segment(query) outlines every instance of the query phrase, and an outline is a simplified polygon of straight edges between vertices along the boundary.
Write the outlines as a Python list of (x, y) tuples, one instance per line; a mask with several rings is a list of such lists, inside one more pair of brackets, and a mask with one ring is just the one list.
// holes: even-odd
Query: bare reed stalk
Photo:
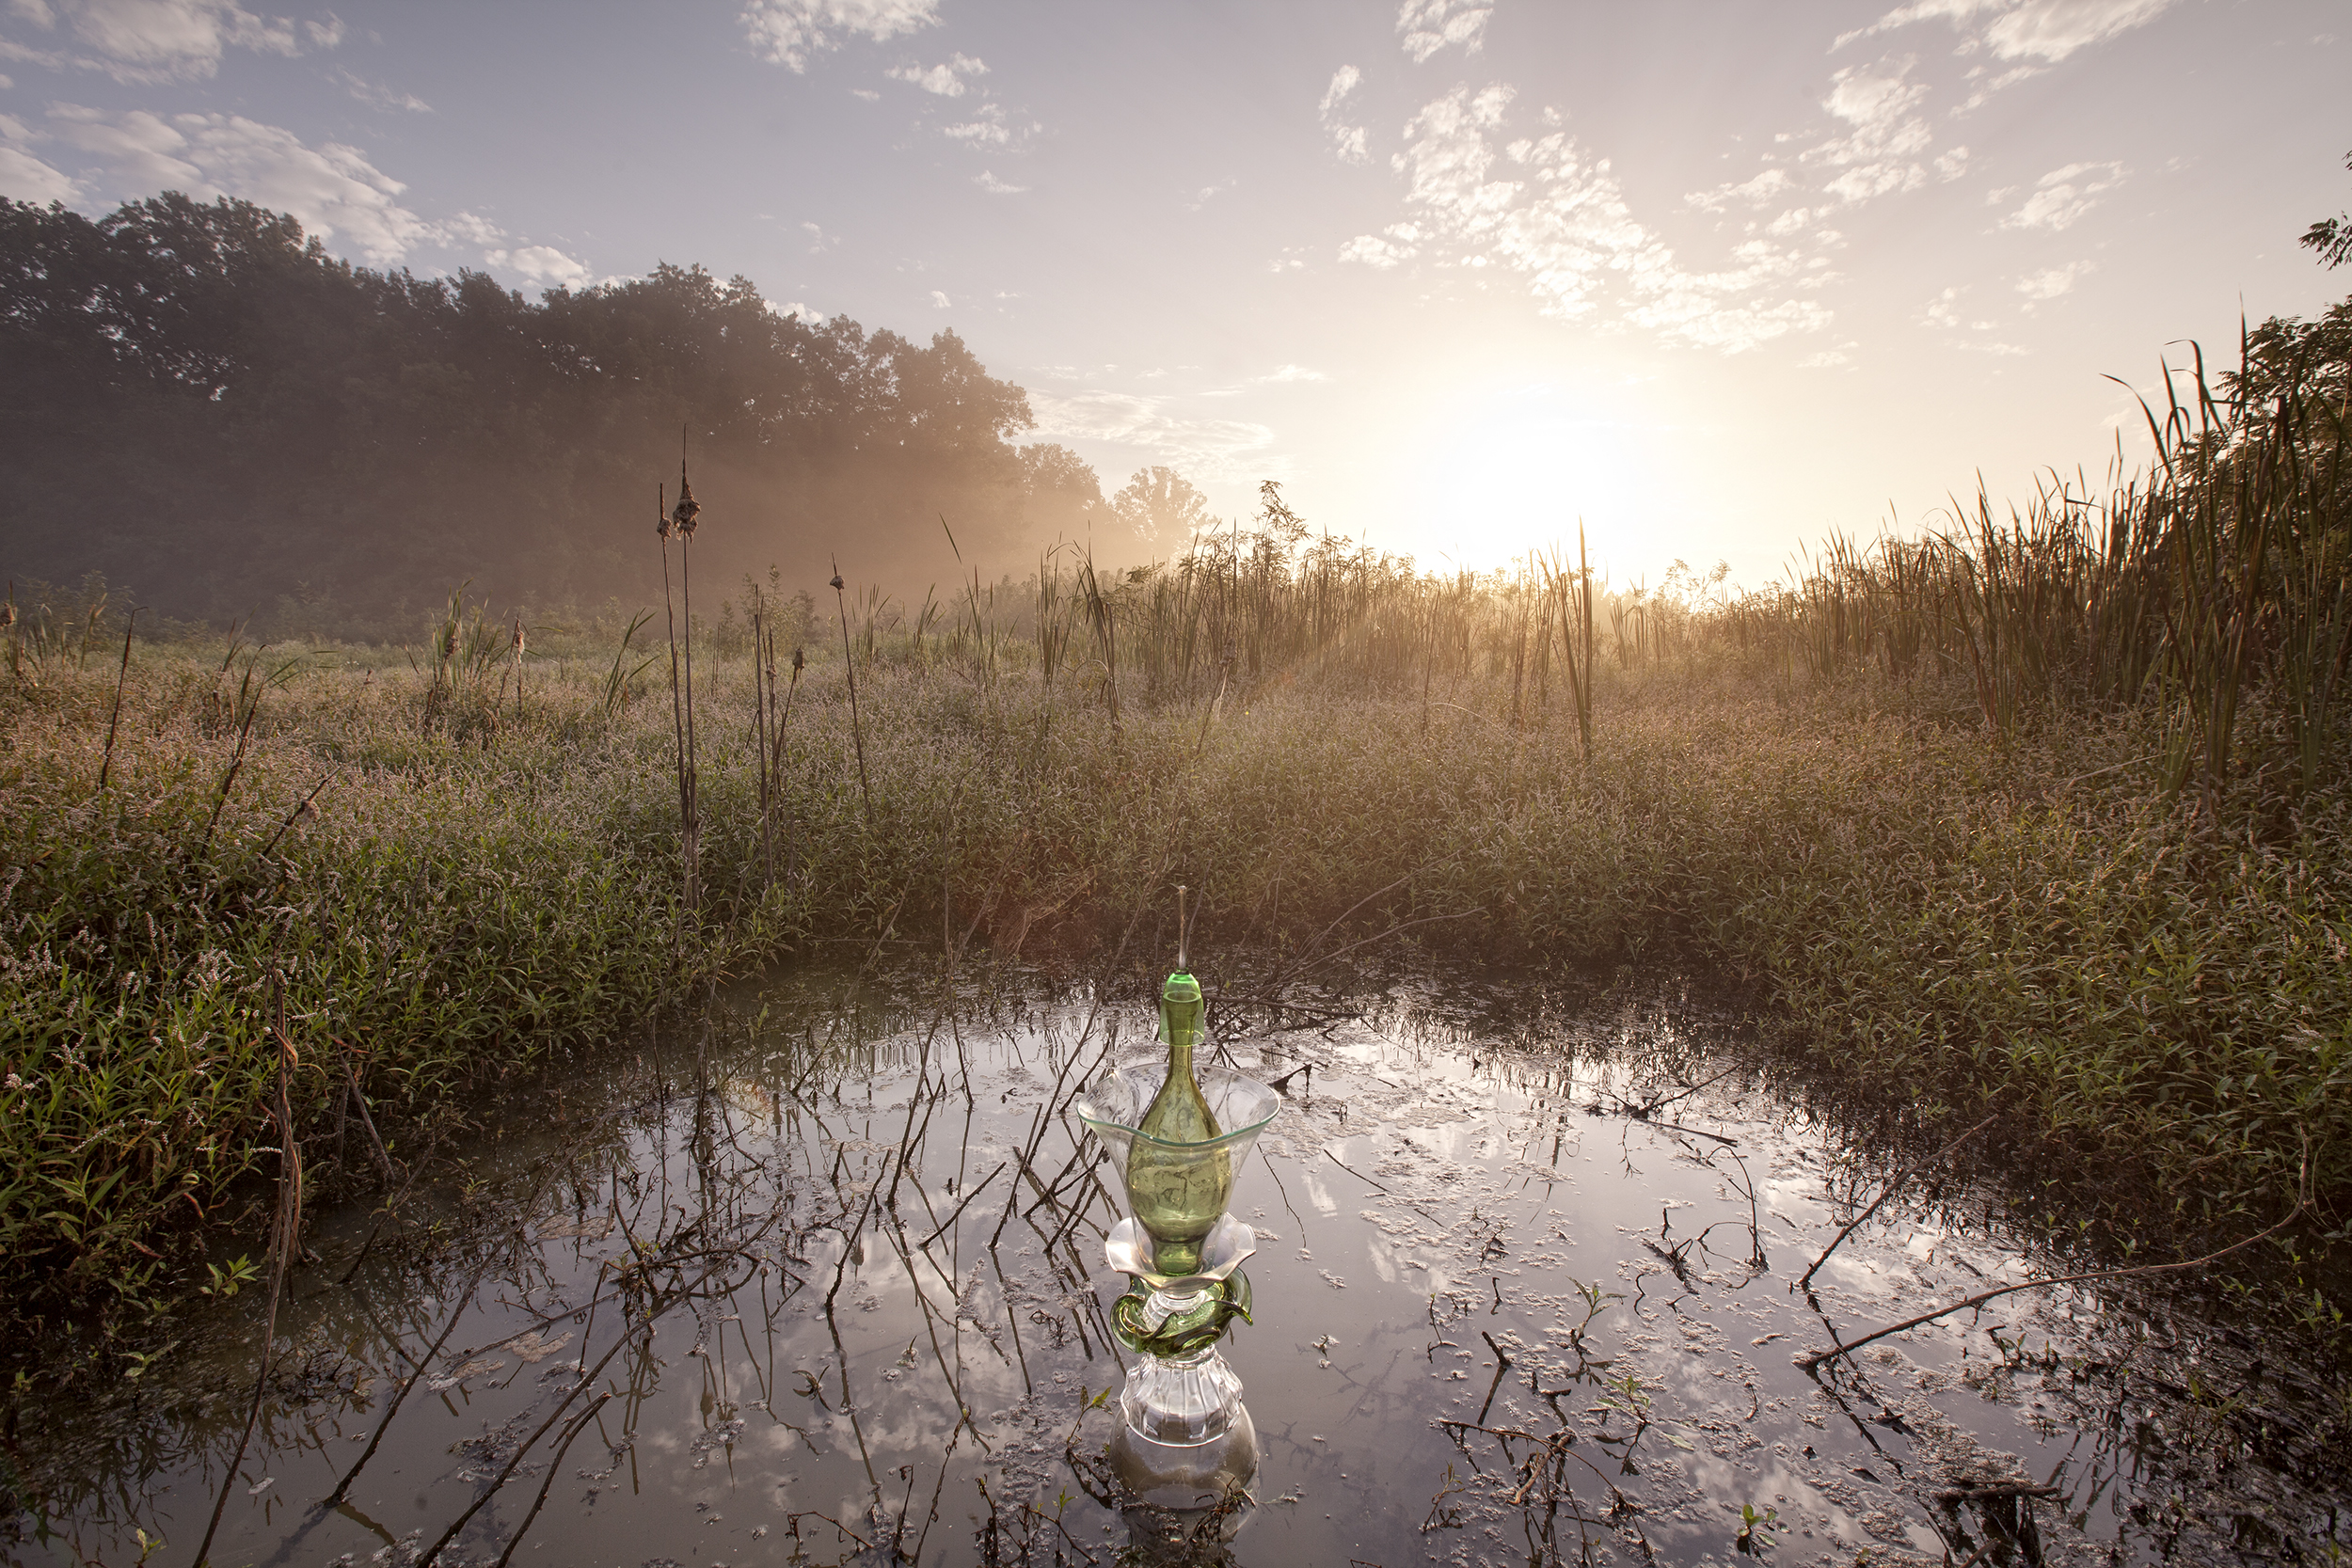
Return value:
[(286, 1030), (283, 978), (274, 968), (270, 974), (273, 1012), (271, 1032), (277, 1050), (277, 1067), (272, 1112), (279, 1137), (278, 1203), (271, 1233), (269, 1256), (271, 1283), (260, 1359), (246, 1420), (225, 1473), (208, 1526), (194, 1560), (196, 1568), (208, 1568), (209, 1553), (255, 1426), (265, 1391), (274, 1352), (275, 1327), (286, 1275), (299, 1249), (302, 1198), (302, 1166), (291, 1109), (290, 1079), (298, 1056)]
[(516, 699), (516, 720), (518, 726), (524, 720), (523, 692), (523, 662), (527, 642), (526, 633), (517, 612), (514, 619), (511, 639), (511, 652)]
[(770, 732), (773, 671), (771, 638), (766, 625), (763, 596), (755, 583), (753, 587), (755, 606), (752, 620), (752, 672), (754, 679), (754, 740), (757, 762), (757, 793), (764, 888), (772, 888), (774, 880), (772, 820), (773, 796), (770, 759)]
[(197, 857), (200, 862), (206, 855), (230, 792), (244, 762), (262, 690), (252, 688), (253, 673), (249, 668), (239, 685), (239, 704), (244, 709), (237, 744), (229, 766), (224, 772)]
[(846, 613), (845, 585), (835, 559), (830, 585), (835, 590), (845, 653), (845, 669), (852, 722), (853, 742), (859, 767), (862, 800), (867, 828), (871, 832), (872, 820), (870, 791), (858, 706), (854, 655), (851, 647)]
[[(774, 723), (770, 772), (775, 783), (777, 809), (785, 811), (784, 765), (786, 759), (789, 721), (798, 683), (805, 665), (804, 649), (796, 646), (790, 665), (790, 679), (787, 686), (782, 712)], [(789, 812), (786, 811), (785, 828), (787, 846), (786, 882), (788, 887), (797, 873), (797, 836), (794, 823)], [(774, 672), (771, 645), (769, 673), (770, 703), (772, 708), (774, 699)]]
[(113, 696), (108, 733), (98, 787), (101, 792), (106, 790), (119, 728), (119, 722), (136, 614), (141, 607), (133, 604), (129, 613), (117, 685)]

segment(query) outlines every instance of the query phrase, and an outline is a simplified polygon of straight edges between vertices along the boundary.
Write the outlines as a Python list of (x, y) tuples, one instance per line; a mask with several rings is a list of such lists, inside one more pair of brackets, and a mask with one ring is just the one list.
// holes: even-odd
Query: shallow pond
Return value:
[(1275, 1007), (1229, 996), (1211, 1014), (1226, 1060), (1283, 1088), (1287, 1101), (1239, 1180), (1233, 1211), (1256, 1228), (1255, 1316), (1225, 1343), (1256, 1424), (1257, 1464), (1244, 1493), (1184, 1512), (1136, 1502), (1108, 1458), (1123, 1355), (1105, 1324), (1123, 1281), (1102, 1256), (1116, 1188), (1067, 1106), (1104, 1064), (1152, 1053), (1151, 986), (970, 994), (943, 1009), (937, 977), (803, 973), (731, 998), (691, 1026), (621, 1044), (502, 1109), (501, 1128), (389, 1211), (366, 1201), (317, 1215), (278, 1323), (278, 1357), (244, 1461), (223, 1480), (248, 1412), (266, 1302), (259, 1285), (206, 1307), (137, 1378), (94, 1401), (24, 1404), (13, 1448), (22, 1512), (0, 1528), (8, 1563), (188, 1562), (225, 1494), (213, 1563), (653, 1564), (1019, 1561), (1329, 1563), (1772, 1560), (1838, 1563), (2323, 1560), (2351, 1540), (2344, 1393), (2284, 1349), (2171, 1299), (2071, 1289), (2017, 1293), (1805, 1370), (1797, 1356), (2001, 1284), (2069, 1270), (2047, 1245), (2064, 1216), (2010, 1214), (2020, 1183), (1934, 1167), (1907, 1183), (1796, 1283), (1907, 1160), (1764, 1080), (1737, 1026), (1686, 997), (1597, 998), (1523, 980), (1422, 975)]

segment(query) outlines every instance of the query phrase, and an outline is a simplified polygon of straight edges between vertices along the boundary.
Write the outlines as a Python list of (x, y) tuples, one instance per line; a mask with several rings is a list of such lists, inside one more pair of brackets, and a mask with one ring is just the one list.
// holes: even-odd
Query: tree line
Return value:
[(777, 565), (787, 584), (823, 582), (835, 556), (855, 578), (904, 585), (1029, 572), (1056, 538), (1089, 540), (1104, 561), (1141, 559), (1159, 510), (1200, 513), (1198, 494), (1165, 469), (1154, 496), (1130, 489), (1106, 504), (1092, 468), (1062, 446), (1017, 441), (1035, 422), (1023, 388), (991, 375), (952, 330), (919, 344), (894, 332), (780, 312), (746, 279), (665, 263), (645, 277), (526, 298), (478, 271), (431, 277), (355, 266), (331, 255), (292, 217), (228, 198), (206, 203), (171, 192), (93, 219), (61, 206), (0, 202), (0, 572), (60, 583), (98, 571), (167, 616), (214, 620), (294, 606), (340, 629), (404, 634), (459, 581), (508, 602), (644, 602), (659, 581), (656, 483), (675, 484), (683, 449), (709, 522), (697, 555), (728, 578)]

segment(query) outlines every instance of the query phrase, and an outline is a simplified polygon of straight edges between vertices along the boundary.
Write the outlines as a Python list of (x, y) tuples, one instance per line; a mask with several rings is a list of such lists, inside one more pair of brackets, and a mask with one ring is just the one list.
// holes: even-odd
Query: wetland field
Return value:
[[(10, 1309), (0, 1551), (30, 1562), (241, 1562), (1161, 1561), (2337, 1561), (2344, 1547), (2345, 1197), (2352, 1172), (2352, 814), (2341, 677), (2352, 650), (2338, 393), (2284, 384), (2260, 414), (2174, 411), (2159, 478), (1961, 515), (1922, 541), (1832, 542), (1783, 585), (1736, 594), (1704, 573), (1613, 590), (1564, 548), (1501, 574), (1437, 576), (1307, 528), (1268, 484), (1259, 515), (1166, 565), (1115, 575), (1057, 550), (1030, 578), (911, 601), (704, 584), (697, 617), (486, 607), (456, 593), (406, 648), (135, 623), (98, 582), (11, 599), (0, 688), (0, 1262)], [(1121, 1353), (1104, 1332), (1111, 1195), (1067, 1107), (1097, 1071), (1152, 1049), (1145, 999), (1175, 951), (1176, 885), (1191, 889), (1217, 1050), (1285, 1098), (1240, 1187), (1257, 1313), (1232, 1339), (1260, 1449), (1248, 1484), (1191, 1514), (1136, 1502), (1104, 1458)]]

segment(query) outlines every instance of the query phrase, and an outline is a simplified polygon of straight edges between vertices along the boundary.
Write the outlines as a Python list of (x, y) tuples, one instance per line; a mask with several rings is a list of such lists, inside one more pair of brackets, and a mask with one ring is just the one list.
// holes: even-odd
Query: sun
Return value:
[(1581, 522), (1596, 570), (1629, 550), (1647, 532), (1662, 478), (1654, 466), (1654, 432), (1643, 423), (1546, 382), (1499, 388), (1451, 401), (1428, 420), (1429, 445), (1409, 472), (1410, 547), (1423, 562), (1483, 570), (1503, 567), (1534, 552), (1563, 547), (1573, 556)]

